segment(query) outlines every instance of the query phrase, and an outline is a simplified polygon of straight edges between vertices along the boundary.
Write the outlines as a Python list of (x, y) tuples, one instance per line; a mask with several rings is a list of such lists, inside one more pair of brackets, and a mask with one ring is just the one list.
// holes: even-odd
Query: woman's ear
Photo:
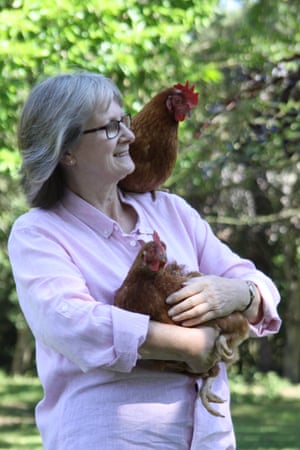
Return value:
[(74, 155), (71, 152), (67, 151), (62, 157), (60, 160), (60, 163), (63, 165), (68, 167), (73, 166), (76, 164), (76, 159)]

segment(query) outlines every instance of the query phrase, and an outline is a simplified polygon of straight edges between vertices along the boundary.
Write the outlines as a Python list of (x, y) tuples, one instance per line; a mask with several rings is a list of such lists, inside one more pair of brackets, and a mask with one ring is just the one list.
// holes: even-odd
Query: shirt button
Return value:
[(68, 305), (67, 304), (63, 304), (61, 307), (61, 312), (65, 313), (66, 312), (68, 311)]
[(131, 240), (130, 242), (130, 246), (135, 247), (136, 245), (136, 241), (135, 240)]
[(103, 231), (103, 233), (104, 237), (108, 237), (109, 235), (109, 229), (108, 231), (107, 229)]

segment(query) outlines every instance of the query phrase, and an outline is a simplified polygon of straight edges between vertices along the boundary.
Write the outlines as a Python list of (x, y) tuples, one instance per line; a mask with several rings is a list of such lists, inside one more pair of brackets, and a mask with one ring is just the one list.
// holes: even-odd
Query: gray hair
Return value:
[(31, 92), (25, 104), (20, 118), (18, 130), (18, 144), (22, 157), (22, 166), (21, 170), (24, 189), (30, 206), (45, 208), (50, 208), (64, 195), (64, 178), (59, 162), (66, 151), (78, 143), (81, 138), (85, 125), (94, 113), (96, 109), (101, 112), (105, 112), (113, 100), (122, 105), (121, 93), (112, 80), (96, 73), (84, 72), (77, 72), (70, 74), (63, 74), (51, 77), (37, 85)]

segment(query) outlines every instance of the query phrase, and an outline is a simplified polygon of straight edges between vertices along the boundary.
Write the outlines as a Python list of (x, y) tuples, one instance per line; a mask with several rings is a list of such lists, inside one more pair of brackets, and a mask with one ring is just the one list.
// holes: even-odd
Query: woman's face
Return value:
[[(79, 144), (72, 152), (75, 161), (72, 168), (73, 175), (81, 182), (91, 183), (95, 186), (103, 183), (107, 187), (113, 184), (117, 184), (120, 180), (133, 171), (135, 167), (129, 153), (129, 146), (134, 140), (134, 133), (122, 123), (120, 123), (120, 130), (118, 136), (108, 140), (105, 129), (83, 135)], [(107, 111), (103, 113), (96, 112), (86, 125), (85, 129), (92, 129), (106, 126), (112, 120), (120, 120), (125, 114), (123, 109), (117, 102), (113, 101)]]

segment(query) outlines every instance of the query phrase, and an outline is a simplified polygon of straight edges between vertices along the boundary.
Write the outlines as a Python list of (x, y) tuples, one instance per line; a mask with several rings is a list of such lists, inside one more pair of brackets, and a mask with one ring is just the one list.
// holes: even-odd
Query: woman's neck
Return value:
[(129, 232), (133, 229), (135, 225), (137, 220), (137, 216), (136, 212), (133, 207), (127, 204), (122, 202), (119, 195), (119, 191), (117, 186), (115, 186), (108, 191), (108, 190), (104, 193), (103, 191), (96, 193), (93, 189), (90, 193), (87, 189), (83, 192), (78, 192), (77, 193), (75, 189), (71, 189), (75, 194), (79, 196), (99, 210), (104, 214), (112, 219), (118, 223), (124, 232)]

